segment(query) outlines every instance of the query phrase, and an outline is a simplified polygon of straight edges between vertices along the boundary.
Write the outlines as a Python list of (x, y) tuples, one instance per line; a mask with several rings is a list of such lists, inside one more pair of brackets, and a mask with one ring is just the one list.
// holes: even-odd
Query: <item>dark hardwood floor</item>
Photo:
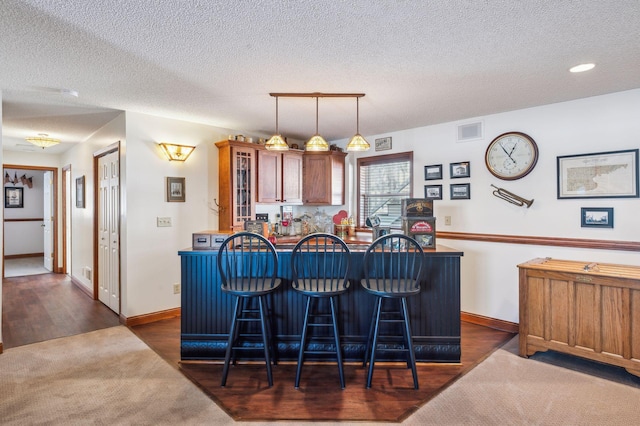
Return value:
[(99, 301), (94, 301), (75, 285), (67, 275), (48, 273), (50, 274), (31, 275), (19, 277), (3, 278), (2, 295), (2, 341), (4, 350), (14, 347), (114, 326), (119, 324), (118, 316)]
[[(135, 334), (169, 363), (194, 382), (235, 420), (270, 420), (401, 421), (487, 357), (497, 348), (513, 337), (513, 334), (462, 322), (462, 362), (458, 364), (420, 364), (418, 370), (421, 389), (414, 391), (410, 370), (398, 363), (377, 363), (372, 389), (365, 390), (365, 371), (359, 362), (345, 365), (346, 389), (340, 390), (335, 364), (305, 364), (300, 390), (294, 389), (295, 363), (280, 363), (274, 369), (274, 386), (270, 389), (266, 383), (265, 367), (263, 363), (242, 364), (232, 367), (226, 388), (220, 387), (222, 365), (218, 363), (180, 362), (180, 318), (173, 318), (130, 328)], [(118, 316), (101, 303), (93, 300), (75, 286), (67, 276), (60, 274), (44, 274), (3, 279), (3, 345), (5, 350), (13, 347), (118, 325)]]

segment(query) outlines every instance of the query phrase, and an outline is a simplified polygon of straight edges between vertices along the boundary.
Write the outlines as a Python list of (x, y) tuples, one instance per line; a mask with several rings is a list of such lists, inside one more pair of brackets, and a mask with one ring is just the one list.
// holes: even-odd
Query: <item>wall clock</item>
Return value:
[(534, 140), (529, 136), (520, 132), (507, 132), (496, 137), (489, 145), (486, 151), (485, 158), (485, 162), (489, 172), (499, 179), (508, 180), (514, 180), (522, 178), (531, 172), (537, 163), (538, 157), (538, 147)]

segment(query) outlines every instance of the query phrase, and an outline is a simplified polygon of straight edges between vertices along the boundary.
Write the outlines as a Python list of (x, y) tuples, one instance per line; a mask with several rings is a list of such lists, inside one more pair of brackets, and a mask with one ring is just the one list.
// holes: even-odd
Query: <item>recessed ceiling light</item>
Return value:
[(577, 65), (569, 69), (570, 72), (574, 73), (578, 73), (588, 71), (594, 68), (596, 64), (590, 63), (587, 63), (583, 64)]

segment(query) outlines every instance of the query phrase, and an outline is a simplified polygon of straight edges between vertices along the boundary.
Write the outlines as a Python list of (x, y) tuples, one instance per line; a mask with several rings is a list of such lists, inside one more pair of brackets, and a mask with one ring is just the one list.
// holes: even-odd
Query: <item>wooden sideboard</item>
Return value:
[(561, 260), (548, 258), (538, 258), (519, 265), (520, 316), (519, 354), (526, 357), (538, 351), (554, 350), (625, 368), (630, 373), (640, 377), (640, 267), (610, 264)]

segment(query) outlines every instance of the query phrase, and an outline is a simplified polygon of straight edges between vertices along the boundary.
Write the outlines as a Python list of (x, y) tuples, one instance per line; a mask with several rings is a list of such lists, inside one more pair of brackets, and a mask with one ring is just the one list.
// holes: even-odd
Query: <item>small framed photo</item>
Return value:
[(5, 187), (5, 208), (23, 208), (24, 206), (23, 192), (24, 188), (20, 187)]
[(459, 162), (457, 163), (450, 163), (450, 178), (470, 178), (470, 162)]
[(82, 177), (76, 178), (76, 207), (79, 208), (85, 208), (85, 176), (83, 175)]
[(166, 182), (167, 190), (167, 202), (185, 202), (186, 196), (185, 177), (167, 177), (167, 184)]
[(463, 199), (470, 199), (470, 186), (469, 182), (464, 184), (450, 184), (450, 200)]
[(424, 166), (425, 180), (438, 180), (443, 178), (442, 173), (442, 164), (437, 164), (439, 165), (434, 165)]
[(381, 138), (375, 139), (375, 151), (391, 150), (392, 146), (392, 138), (390, 137), (384, 137), (386, 138)]
[(442, 185), (425, 185), (424, 188), (424, 195), (425, 199), (432, 200), (442, 200)]
[(613, 228), (614, 221), (613, 212), (613, 208), (596, 208), (583, 207), (581, 210), (581, 227), (590, 227)]

